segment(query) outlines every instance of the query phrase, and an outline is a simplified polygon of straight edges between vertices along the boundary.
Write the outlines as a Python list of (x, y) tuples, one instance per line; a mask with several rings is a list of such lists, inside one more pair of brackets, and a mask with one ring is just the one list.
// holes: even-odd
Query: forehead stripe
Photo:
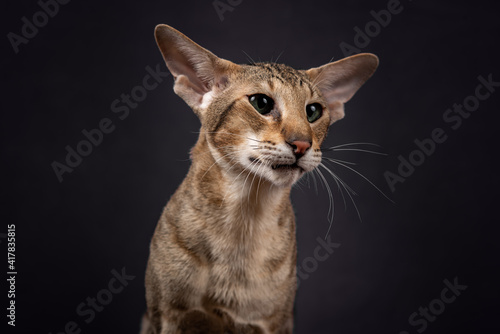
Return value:
[(215, 126), (212, 130), (214, 132), (218, 131), (218, 130), (224, 123), (227, 115), (232, 108), (233, 108), (236, 101), (232, 101), (227, 107), (220, 115), (216, 125)]

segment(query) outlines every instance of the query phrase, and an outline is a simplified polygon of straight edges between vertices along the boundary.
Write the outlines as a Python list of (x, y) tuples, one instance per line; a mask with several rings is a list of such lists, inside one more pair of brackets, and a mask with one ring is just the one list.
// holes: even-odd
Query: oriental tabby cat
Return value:
[(168, 203), (158, 223), (151, 243), (146, 278), (147, 312), (143, 318), (142, 333), (168, 334), (181, 333), (292, 333), (294, 300), (296, 289), (296, 245), (294, 213), (290, 199), (291, 186), (302, 176), (318, 167), (322, 158), (320, 147), (326, 136), (330, 125), (344, 116), (344, 105), (374, 72), (378, 65), (378, 58), (371, 54), (360, 54), (308, 70), (297, 70), (277, 63), (256, 63), (241, 65), (219, 58), (168, 25), (158, 25), (155, 31), (156, 40), (167, 66), (175, 81), (174, 90), (192, 109), (202, 122), (199, 138), (191, 153), (192, 164), (186, 177)]

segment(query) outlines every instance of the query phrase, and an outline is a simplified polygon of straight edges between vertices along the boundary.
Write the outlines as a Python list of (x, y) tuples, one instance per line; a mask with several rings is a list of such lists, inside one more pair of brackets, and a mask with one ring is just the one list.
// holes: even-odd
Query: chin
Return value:
[(275, 186), (281, 188), (290, 187), (300, 179), (305, 173), (303, 169), (299, 167), (295, 167), (293, 168), (285, 168), (277, 170), (273, 169), (268, 175), (267, 179)]

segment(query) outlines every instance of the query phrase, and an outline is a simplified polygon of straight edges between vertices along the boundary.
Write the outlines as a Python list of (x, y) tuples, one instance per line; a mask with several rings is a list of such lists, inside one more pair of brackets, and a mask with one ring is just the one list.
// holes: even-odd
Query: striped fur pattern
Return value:
[[(197, 114), (201, 122), (199, 138), (191, 153), (192, 164), (187, 175), (164, 209), (151, 242), (146, 278), (146, 297), (148, 309), (143, 321), (142, 334), (207, 333), (292, 333), (293, 323), (292, 311), (296, 289), (296, 251), (295, 220), (290, 198), (291, 187), (298, 179), (318, 166), (322, 156), (320, 148), (331, 123), (343, 117), (343, 105), (374, 71), (378, 63), (376, 56), (363, 54), (305, 71), (274, 63), (239, 65), (217, 57), (176, 30), (166, 25), (159, 25), (155, 32), (158, 45), (175, 80), (174, 90)], [(274, 101), (274, 107), (266, 114), (259, 113), (248, 99), (255, 94), (263, 94)], [(306, 105), (318, 103), (322, 110), (321, 116), (313, 122), (307, 120)]]

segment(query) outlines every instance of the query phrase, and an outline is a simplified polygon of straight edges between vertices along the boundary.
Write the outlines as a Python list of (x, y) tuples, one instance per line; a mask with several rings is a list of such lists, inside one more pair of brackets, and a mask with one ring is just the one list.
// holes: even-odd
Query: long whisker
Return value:
[[(244, 168), (234, 179), (228, 188), (225, 194), (222, 202), (221, 205), (223, 204), (228, 193), (231, 187), (234, 183), (241, 175), (243, 173), (251, 168), (252, 168), (253, 164), (256, 163), (257, 160), (255, 160), (249, 165)], [(236, 163), (233, 165), (234, 166)], [(245, 181), (246, 183), (246, 178)]]
[[(250, 187), (250, 191), (248, 192), (247, 201), (248, 202), (250, 202), (250, 195), (253, 183), (254, 183), (255, 178), (257, 175), (259, 171), (262, 167), (262, 162), (260, 159), (262, 157), (262, 153), (261, 155), (257, 157), (257, 158), (254, 162), (260, 165), (256, 168), (258, 169), (254, 172), (252, 168), (252, 171), (251, 171), (254, 175), (251, 182)], [(256, 195), (256, 203), (258, 199)], [(258, 163), (259, 160), (261, 163)], [(260, 180), (260, 175), (259, 178)]]
[[(328, 214), (328, 218), (330, 223), (329, 231), (333, 220), (335, 210), (334, 206), (333, 195), (329, 185), (324, 176), (319, 169), (315, 169), (318, 173), (318, 174), (323, 181), (327, 190), (329, 196), (330, 202)], [(331, 219), (330, 216), (330, 211), (331, 213)]]
[(307, 173), (306, 172), (305, 177), (307, 183), (307, 187), (310, 188), (311, 188), (311, 178), (309, 173)]
[(344, 204), (345, 210), (347, 210), (347, 206), (344, 194), (343, 195), (343, 190), (339, 182), (338, 181), (338, 177), (328, 168), (323, 164), (321, 163), (318, 165), (322, 167), (333, 177), (335, 183), (336, 183), (338, 188), (340, 191)]
[(304, 190), (302, 186), (304, 186), (304, 182), (307, 182), (302, 178), (300, 179), (294, 184), (293, 185), (292, 187), (294, 188), (298, 188), (300, 191), (304, 192)]
[(336, 159), (329, 158), (325, 158), (330, 161), (346, 168), (352, 171), (360, 176), (364, 179), (370, 184), (378, 191), (388, 200), (392, 203), (394, 203), (389, 197), (372, 182), (366, 177), (362, 174), (361, 173)]
[(339, 177), (323, 164), (320, 165), (327, 170), (332, 176), (334, 180), (338, 180), (340, 183), (344, 188), (347, 194), (351, 200), (359, 218), (361, 222), (362, 220), (360, 213), (352, 195), (357, 195), (356, 192)]
[(328, 149), (338, 148), (347, 146), (364, 145), (369, 145), (373, 146), (382, 147), (379, 145), (374, 143), (364, 142), (358, 142), (354, 143), (347, 143), (334, 146), (333, 146)]
[[(251, 174), (255, 174), (250, 184), (250, 186), (248, 190), (247, 199), (247, 203), (250, 203), (249, 199), (252, 187), (252, 185), (255, 179), (256, 173), (254, 172), (254, 168), (258, 165), (260, 160), (259, 160), (262, 156), (263, 155), (259, 155), (254, 161), (253, 160), (249, 166), (249, 172), (244, 181), (242, 188), (242, 195), (245, 190), (245, 186), (248, 179)], [(243, 216), (243, 201), (241, 201), (240, 203), (240, 207), (242, 214), (242, 218)]]
[[(238, 174), (227, 188), (227, 189), (225, 193), (221, 204), (220, 207), (222, 207), (222, 206), (225, 201), (225, 199), (227, 195), (230, 190), (231, 187), (241, 175), (243, 173), (252, 165), (250, 165), (246, 167)], [(235, 163), (234, 163), (233, 166), (237, 164)]]
[(317, 196), (318, 194), (318, 190), (317, 181), (315, 176), (314, 173), (310, 173), (311, 177), (312, 175), (313, 183), (315, 188), (315, 192)]
[(354, 199), (351, 194), (352, 191), (353, 195), (356, 195), (356, 193), (351, 190), (350, 192), (349, 189), (352, 189), (340, 179), (339, 180), (340, 182), (346, 190), (346, 192), (349, 197), (350, 198), (357, 213), (359, 220), (362, 221), (362, 216), (361, 218), (360, 212), (356, 204)]
[[(262, 181), (262, 176), (260, 176), (259, 179), (256, 192), (256, 203), (258, 199), (258, 195), (261, 181)], [(261, 167), (265, 166), (267, 164), (263, 163), (262, 163)], [(258, 173), (260, 169), (256, 171), (258, 172), (256, 173)]]
[(200, 180), (202, 180), (212, 167), (218, 163), (216, 162), (218, 162), (224, 158), (231, 155), (232, 154), (234, 154), (234, 152), (230, 152), (222, 156), (216, 160), (215, 161), (205, 172), (201, 178)]
[(387, 156), (387, 154), (385, 153), (378, 152), (369, 150), (353, 148), (342, 148), (338, 149), (325, 149), (325, 151), (355, 151), (369, 153), (379, 155)]
[[(346, 161), (340, 159), (336, 159), (337, 161), (351, 165), (357, 165), (357, 163)], [(322, 157), (328, 160), (328, 159), (332, 159), (328, 157)]]

